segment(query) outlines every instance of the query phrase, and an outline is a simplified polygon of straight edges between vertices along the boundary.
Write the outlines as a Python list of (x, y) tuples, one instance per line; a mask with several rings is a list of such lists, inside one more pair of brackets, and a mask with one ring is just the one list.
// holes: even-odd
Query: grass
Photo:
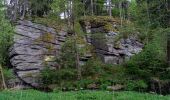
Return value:
[(69, 92), (64, 92), (50, 93), (46, 93), (33, 90), (23, 90), (19, 91), (4, 91), (0, 92), (0, 100), (170, 100), (170, 96), (165, 96), (150, 94), (144, 93), (130, 92), (126, 91), (122, 92), (117, 92), (99, 91), (87, 91)]

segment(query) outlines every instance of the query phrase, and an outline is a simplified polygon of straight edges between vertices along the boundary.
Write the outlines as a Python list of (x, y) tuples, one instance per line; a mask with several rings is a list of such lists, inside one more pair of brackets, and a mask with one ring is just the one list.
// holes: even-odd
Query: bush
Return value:
[(7, 80), (15, 78), (14, 74), (13, 73), (12, 69), (4, 69), (3, 71), (5, 79)]
[(9, 55), (8, 52), (7, 52), (9, 48), (13, 42), (13, 28), (9, 22), (9, 21), (6, 20), (4, 15), (4, 11), (3, 13), (1, 9), (0, 11), (0, 26), (1, 24), (0, 29), (0, 64), (3, 66), (8, 65), (9, 56), (7, 55)]
[[(57, 75), (57, 78), (55, 72), (47, 67), (46, 69), (45, 67), (45, 69), (41, 71), (42, 80), (44, 85), (47, 86), (54, 83), (52, 82), (55, 81), (58, 77)], [(55, 79), (55, 80), (54, 81), (54, 79)]]
[[(143, 51), (137, 55), (136, 55), (129, 60), (131, 61), (129, 61), (125, 64), (127, 76), (129, 77), (132, 82), (129, 82), (127, 88), (132, 89), (132, 90), (136, 88), (142, 88), (146, 87), (147, 83), (149, 83), (150, 79), (153, 77), (157, 77), (161, 78), (163, 75), (163, 78), (167, 68), (166, 61), (166, 41), (163, 40), (166, 40), (166, 32), (162, 31), (162, 29), (157, 29), (154, 31), (152, 31), (156, 34), (153, 34), (153, 38), (150, 43), (149, 43), (145, 46)], [(142, 80), (143, 81), (138, 81), (138, 80)], [(135, 83), (135, 88), (134, 86)]]
[(140, 91), (146, 90), (148, 87), (147, 83), (143, 80), (129, 80), (131, 81), (127, 81), (126, 84), (126, 88), (125, 89), (129, 91), (135, 90)]
[(90, 59), (92, 60), (88, 60), (88, 61), (83, 67), (83, 73), (82, 71), (83, 76), (89, 76), (89, 75), (93, 76), (97, 74), (103, 73), (103, 69), (101, 68), (105, 65), (98, 59)]
[(124, 75), (124, 71), (123, 67), (117, 66), (109, 65), (102, 63), (100, 59), (94, 58), (92, 58), (88, 60), (84, 66), (80, 66), (82, 67), (82, 77), (79, 81), (77, 78), (77, 69), (74, 67), (61, 67), (61, 68), (57, 70), (51, 69), (48, 67), (41, 72), (42, 76), (43, 79), (42, 79), (45, 86), (48, 86), (52, 84), (55, 84), (55, 89), (57, 89), (62, 90), (60, 89), (67, 90), (83, 89), (87, 89), (90, 84), (95, 84), (96, 86), (96, 88), (101, 88), (99, 89), (105, 90), (107, 86), (111, 86), (115, 84), (123, 84), (125, 81)]

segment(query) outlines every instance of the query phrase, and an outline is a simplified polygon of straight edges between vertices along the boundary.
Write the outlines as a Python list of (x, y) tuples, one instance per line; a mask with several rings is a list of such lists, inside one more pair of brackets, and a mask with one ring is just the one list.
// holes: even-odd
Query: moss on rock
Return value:
[(80, 22), (81, 25), (86, 26), (90, 25), (92, 29), (93, 28), (98, 28), (102, 27), (105, 32), (114, 31), (118, 31), (117, 25), (118, 26), (120, 26), (121, 21), (119, 20), (121, 19), (111, 17), (109, 16), (85, 16), (87, 17), (82, 17), (79, 22)]

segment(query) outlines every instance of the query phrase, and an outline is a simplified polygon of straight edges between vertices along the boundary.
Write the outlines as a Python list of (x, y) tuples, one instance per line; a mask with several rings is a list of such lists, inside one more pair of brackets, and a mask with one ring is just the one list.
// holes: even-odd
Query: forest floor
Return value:
[(33, 90), (20, 90), (18, 91), (4, 91), (0, 92), (0, 100), (170, 100), (170, 94), (169, 96), (165, 96), (153, 94), (144, 93), (140, 93), (129, 91), (116, 92), (100, 91), (86, 91), (68, 92), (58, 92), (46, 93)]

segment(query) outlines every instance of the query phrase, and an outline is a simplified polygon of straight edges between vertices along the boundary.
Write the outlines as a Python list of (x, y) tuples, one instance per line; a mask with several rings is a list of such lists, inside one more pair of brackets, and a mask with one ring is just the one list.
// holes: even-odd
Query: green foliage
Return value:
[(126, 84), (126, 90), (131, 91), (135, 90), (139, 91), (146, 90), (148, 87), (148, 83), (147, 83), (143, 80), (129, 80), (131, 81), (127, 81)]
[(31, 11), (32, 9), (32, 14), (37, 16), (41, 17), (45, 14), (43, 13), (48, 14), (50, 9), (51, 9), (50, 4), (54, 1), (52, 0), (30, 0), (29, 3), (30, 1)]
[[(41, 74), (41, 75), (43, 79), (42, 79), (45, 86), (47, 86), (51, 84), (57, 84), (62, 87), (63, 85), (61, 84), (64, 84), (64, 87), (68, 82), (68, 81), (76, 79), (76, 73), (77, 73), (75, 69), (67, 68), (69, 69), (63, 69), (57, 70), (51, 69), (47, 67), (47, 68), (42, 71)], [(63, 82), (65, 83), (62, 83)]]
[(130, 37), (131, 36), (137, 36), (135, 37), (139, 38), (139, 42), (141, 40), (143, 42), (141, 34), (140, 35), (139, 30), (136, 26), (135, 28), (135, 24), (129, 21), (127, 23), (121, 27), (119, 27), (119, 33), (121, 33), (117, 35), (115, 39), (114, 37), (114, 41), (115, 43), (118, 42), (120, 39), (124, 38), (122, 39), (126, 39)]
[(69, 37), (65, 43), (63, 44), (61, 52), (62, 52), (59, 59), (58, 60), (60, 59), (61, 61), (58, 62), (62, 62), (60, 63), (63, 68), (75, 68), (76, 67), (76, 63), (75, 60), (76, 62), (75, 51), (76, 47), (75, 46), (75, 42), (74, 37), (70, 36), (72, 37)]
[[(112, 26), (114, 22), (116, 26), (117, 25), (120, 25), (120, 19), (119, 18), (115, 18), (107, 16), (87, 16), (80, 18), (80, 20), (79, 21), (81, 25), (87, 25), (87, 23), (90, 23), (91, 27), (103, 27), (103, 31), (106, 32), (112, 31), (117, 32), (118, 30), (114, 27)], [(125, 22), (124, 20), (123, 23)]]
[(65, 10), (67, 9), (65, 5), (66, 5), (66, 1), (64, 0), (53, 0), (52, 4), (51, 5), (52, 10), (53, 10), (58, 14), (59, 14)]
[(42, 80), (44, 85), (48, 85), (53, 83), (53, 80), (56, 81), (53, 79), (57, 79), (59, 77), (57, 76), (56, 78), (56, 76), (53, 70), (52, 70), (47, 67), (47, 68), (42, 71), (41, 72)]
[(61, 68), (56, 70), (52, 69), (49, 69), (48, 67), (41, 72), (43, 82), (45, 86), (48, 86), (52, 84), (55, 84), (55, 89), (70, 90), (81, 89), (87, 89), (89, 84), (96, 84), (97, 88), (99, 88), (103, 90), (105, 90), (107, 86), (110, 86), (114, 84), (123, 84), (125, 80), (124, 75), (124, 71), (123, 67), (114, 67), (111, 65), (109, 65), (102, 63), (100, 59), (96, 59), (95, 58), (88, 60), (88, 61), (84, 66), (80, 66), (82, 67), (82, 78), (81, 80), (77, 80), (77, 69), (74, 67), (70, 67), (73, 65), (67, 65), (67, 67), (62, 66)]
[(62, 30), (61, 29), (64, 27), (62, 26), (66, 26), (62, 20), (57, 16), (53, 14), (48, 14), (48, 16), (44, 17), (36, 17), (36, 16), (29, 18), (26, 19), (30, 20), (30, 19), (34, 22), (40, 24), (42, 24), (55, 29), (57, 33), (58, 32)]
[(112, 9), (112, 15), (113, 17), (117, 17), (120, 16), (120, 12), (119, 8), (116, 8)]
[(139, 24), (143, 26), (146, 26), (153, 29), (157, 27), (168, 27), (168, 21), (169, 23), (168, 18), (170, 16), (168, 16), (170, 12), (169, 13), (168, 6), (166, 6), (168, 2), (165, 0), (160, 1), (158, 0), (146, 0), (140, 1), (142, 0), (136, 0), (137, 2), (136, 9), (137, 13), (136, 20), (138, 23)]
[(5, 18), (5, 13), (4, 13), (5, 11), (1, 9), (3, 9), (2, 7), (4, 6), (0, 7), (0, 65), (4, 65), (3, 66), (8, 64), (8, 59), (9, 61), (8, 54), (9, 56), (8, 52), (7, 52), (13, 41), (13, 28), (9, 21), (6, 19)]
[(6, 80), (7, 80), (15, 78), (13, 71), (10, 69), (3, 69), (3, 73)]
[(131, 0), (131, 2), (129, 6), (129, 10), (128, 8), (129, 12), (129, 16), (131, 20), (134, 20), (137, 16), (137, 5), (136, 0)]
[(83, 67), (83, 75), (85, 76), (89, 76), (87, 75), (93, 76), (97, 74), (103, 73), (102, 67), (105, 65), (99, 60), (97, 59), (92, 59), (88, 61)]
[[(160, 27), (168, 27), (169, 21), (168, 19), (169, 11), (166, 7), (166, 0), (161, 1), (159, 0), (138, 0), (134, 0), (130, 3), (129, 8), (123, 7), (118, 7), (120, 2), (125, 2), (128, 0), (111, 0), (115, 6), (112, 10), (113, 17), (120, 17), (118, 18), (113, 18), (109, 16), (100, 16), (108, 13), (104, 9), (104, 5), (105, 0), (94, 0), (94, 15), (101, 15), (99, 16), (85, 16), (86, 15), (91, 15), (91, 5), (90, 0), (85, 0), (88, 2), (84, 2), (79, 0), (72, 0), (72, 10), (68, 6), (68, 1), (64, 0), (31, 0), (31, 9), (34, 16), (33, 20), (34, 22), (42, 24), (55, 28), (57, 32), (64, 28), (64, 30), (66, 25), (63, 19), (62, 22), (59, 17), (55, 17), (63, 12), (72, 11), (70, 16), (71, 18), (66, 21), (70, 21), (70, 23), (75, 22), (74, 30), (71, 30), (70, 33), (76, 33), (76, 35), (69, 36), (66, 40), (65, 44), (62, 46), (61, 53), (60, 57), (55, 59), (58, 64), (57, 69), (55, 70), (48, 68), (48, 67), (42, 71), (42, 75), (43, 83), (48, 86), (54, 83), (56, 88), (64, 88), (70, 90), (81, 87), (86, 88), (90, 84), (96, 84), (100, 89), (105, 90), (107, 86), (111, 86), (115, 84), (121, 84), (126, 85), (126, 90), (145, 90), (151, 77), (159, 77), (164, 79), (168, 79), (170, 72), (166, 65), (165, 40), (166, 40), (164, 32), (162, 32), (166, 29), (154, 29)], [(108, 65), (101, 62), (100, 59), (93, 58), (88, 60), (82, 68), (82, 80), (77, 80), (76, 58), (75, 54), (77, 50), (80, 57), (83, 57), (85, 54), (90, 53), (92, 48), (83, 40), (85, 35), (81, 28), (79, 24), (85, 25), (90, 24), (92, 28), (103, 28), (103, 33), (95, 33), (91, 38), (95, 38), (100, 45), (106, 42), (105, 38), (104, 33), (111, 31), (120, 32), (120, 34), (115, 40), (117, 41), (121, 38), (127, 38), (131, 35), (138, 35), (142, 42), (146, 45), (143, 51), (139, 54), (134, 56), (130, 61), (125, 64), (126, 70), (121, 66)], [(0, 9), (0, 24), (2, 24), (0, 27), (0, 64), (5, 65), (7, 64), (8, 55), (6, 51), (8, 50), (12, 42), (12, 28), (8, 21), (6, 20), (2, 11)], [(120, 24), (123, 24), (121, 28), (113, 27), (113, 22), (119, 27)], [(10, 77), (9, 73), (5, 71), (5, 76)], [(76, 21), (82, 16), (84, 17), (80, 19), (80, 24)], [(121, 20), (126, 19), (127, 15), (129, 16), (128, 21)], [(97, 98), (95, 95), (95, 97), (87, 96), (93, 99)], [(84, 99), (84, 97), (77, 97), (80, 99)], [(50, 14), (47, 16), (42, 16), (45, 14)], [(44, 18), (39, 18), (35, 16), (39, 16)], [(134, 23), (129, 22), (134, 20)], [(125, 82), (127, 78), (129, 81)], [(52, 38), (48, 39), (51, 40)]]
[[(142, 79), (146, 84), (152, 77), (165, 77), (165, 73), (167, 68), (166, 61), (166, 50), (165, 52), (166, 44), (165, 46), (166, 42), (167, 41), (163, 41), (166, 40), (166, 31), (165, 33), (164, 29), (157, 29), (153, 32), (155, 33), (151, 42), (147, 45), (145, 47), (143, 51), (137, 55), (134, 56), (130, 61), (126, 63), (126, 70), (129, 76), (128, 77), (133, 80), (132, 83), (129, 83), (130, 88), (137, 88), (135, 87), (130, 87), (134, 85), (131, 84), (134, 82), (135, 83), (139, 81), (134, 81)], [(139, 86), (141, 85), (143, 86), (145, 85), (141, 83)]]
[(170, 96), (165, 96), (153, 94), (143, 93), (132, 92), (128, 91), (116, 92), (98, 91), (78, 91), (74, 92), (74, 91), (69, 92), (65, 92), (49, 93), (43, 92), (32, 90), (20, 90), (16, 91), (4, 91), (0, 93), (0, 99), (3, 100), (169, 100)]

